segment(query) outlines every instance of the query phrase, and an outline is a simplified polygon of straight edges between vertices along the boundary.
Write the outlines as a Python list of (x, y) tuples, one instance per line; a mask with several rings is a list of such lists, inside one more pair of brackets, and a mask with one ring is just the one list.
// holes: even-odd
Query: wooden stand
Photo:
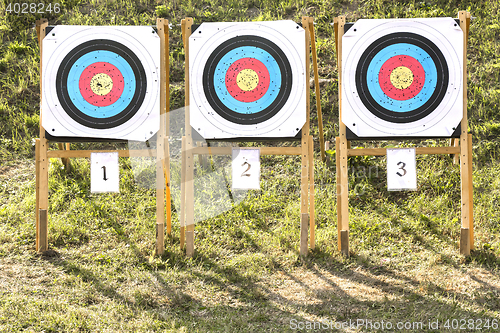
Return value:
[[(451, 139), (449, 147), (416, 147), (416, 154), (452, 154), (455, 158), (460, 155), (461, 185), (461, 230), (460, 253), (467, 256), (474, 247), (473, 228), (473, 207), (472, 160), (472, 135), (467, 133), (468, 128), (467, 107), (467, 66), (466, 49), (471, 14), (461, 10), (459, 14), (460, 26), (464, 32), (463, 77), (463, 116), (461, 124), (460, 146), (457, 139)], [(386, 149), (380, 148), (351, 149), (350, 142), (346, 137), (346, 127), (342, 120), (342, 101), (341, 97), (342, 85), (342, 37), (344, 33), (345, 16), (341, 16), (334, 19), (334, 27), (336, 43), (339, 81), (339, 135), (336, 139), (337, 196), (338, 248), (345, 256), (349, 256), (349, 220), (348, 191), (348, 157), (353, 156), (386, 156)]]
[[(42, 125), (41, 113), (40, 120), (40, 138), (36, 140), (35, 148), (36, 170), (36, 251), (41, 252), (48, 250), (48, 178), (49, 158), (60, 158), (68, 169), (70, 165), (69, 158), (90, 158), (92, 152), (118, 152), (119, 157), (156, 157), (156, 189), (157, 204), (156, 215), (156, 253), (160, 255), (164, 253), (165, 211), (165, 184), (166, 186), (167, 220), (167, 234), (171, 234), (170, 193), (169, 149), (168, 140), (169, 118), (169, 36), (168, 21), (164, 19), (157, 19), (157, 28), (161, 44), (160, 81), (160, 130), (157, 134), (157, 145), (156, 150), (70, 150), (70, 144), (58, 143), (59, 150), (48, 150), (49, 142), (45, 136), (45, 130)], [(36, 20), (36, 29), (38, 37), (40, 52), (40, 78), (42, 78), (42, 42), (45, 36), (48, 23), (46, 19)], [(40, 83), (40, 95), (42, 99), (42, 83)]]
[[(194, 189), (193, 185), (194, 169), (194, 155), (231, 155), (232, 147), (206, 147), (194, 145), (191, 131), (189, 107), (189, 37), (192, 31), (193, 19), (187, 18), (181, 21), (182, 31), (185, 50), (186, 77), (185, 82), (185, 97), (186, 113), (185, 122), (186, 134), (182, 139), (181, 201), (180, 230), (180, 243), (181, 249), (186, 247), (186, 255), (190, 257), (194, 255)], [(307, 115), (306, 122), (302, 129), (301, 145), (297, 147), (260, 147), (260, 155), (301, 155), (301, 185), (300, 254), (306, 257), (308, 250), (308, 231), (310, 231), (310, 248), (315, 249), (314, 188), (313, 139), (309, 132), (310, 124), (310, 96), (309, 89), (307, 89)], [(306, 84), (309, 84), (310, 71), (309, 73), (310, 59), (309, 46), (311, 41), (315, 74), (318, 120), (321, 121), (321, 107), (319, 97), (319, 86), (314, 39), (313, 19), (309, 17), (302, 17), (302, 25), (306, 32)], [(320, 141), (323, 142), (323, 129), (320, 125)], [(324, 144), (321, 144), (321, 152), (324, 156)]]

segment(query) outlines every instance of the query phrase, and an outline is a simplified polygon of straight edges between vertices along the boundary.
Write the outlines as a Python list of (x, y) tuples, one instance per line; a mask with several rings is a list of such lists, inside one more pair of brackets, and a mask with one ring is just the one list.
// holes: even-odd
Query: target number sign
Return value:
[(416, 190), (417, 186), (416, 157), (416, 153), (415, 148), (400, 148), (396, 149), (387, 149), (387, 178), (388, 190), (392, 191), (405, 189), (410, 190)]
[(245, 149), (233, 148), (232, 153), (232, 189), (241, 189), (245, 190), (254, 189), (260, 189), (260, 149)]
[(291, 20), (271, 22), (226, 23), (202, 23), (191, 35), (189, 41), (190, 91), (190, 125), (206, 139), (218, 139), (244, 137), (294, 137), (305, 123), (306, 117), (305, 38), (305, 30)]
[(119, 157), (117, 152), (112, 153), (91, 153), (91, 193), (115, 192), (119, 192)]
[(453, 18), (429, 18), (418, 19), (358, 20), (342, 37), (342, 121), (355, 134), (360, 137), (450, 137), (461, 122), (463, 114), (463, 31)]
[(66, 137), (83, 137), (136, 140), (145, 141), (159, 130), (160, 38), (151, 27), (119, 27), (55, 26), (43, 40), (42, 65), (42, 125), (50, 135)]

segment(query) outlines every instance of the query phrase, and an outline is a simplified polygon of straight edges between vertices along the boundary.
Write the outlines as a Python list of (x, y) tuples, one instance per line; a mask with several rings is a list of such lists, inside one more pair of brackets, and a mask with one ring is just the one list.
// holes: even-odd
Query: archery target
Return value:
[(146, 141), (159, 130), (160, 38), (151, 27), (118, 27), (55, 26), (43, 40), (42, 85), (42, 124), (46, 131), (53, 136), (135, 140)]
[(342, 121), (355, 134), (360, 137), (450, 137), (461, 122), (463, 114), (463, 32), (453, 18), (429, 18), (418, 19), (358, 20), (342, 37)]
[(271, 22), (228, 23), (203, 23), (190, 35), (189, 46), (190, 82), (190, 125), (206, 139), (221, 139), (241, 137), (295, 137), (306, 121), (305, 34), (305, 30), (291, 20)]

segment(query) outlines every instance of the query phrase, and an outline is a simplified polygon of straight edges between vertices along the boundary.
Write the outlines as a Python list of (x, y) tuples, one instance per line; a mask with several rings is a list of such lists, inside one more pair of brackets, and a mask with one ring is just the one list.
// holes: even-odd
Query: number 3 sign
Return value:
[(388, 190), (404, 190), (402, 189), (416, 190), (417, 186), (416, 159), (415, 148), (406, 148), (404, 149), (387, 149), (387, 178)]
[(232, 189), (242, 189), (246, 190), (253, 189), (260, 189), (260, 149), (245, 149), (233, 148), (232, 153)]

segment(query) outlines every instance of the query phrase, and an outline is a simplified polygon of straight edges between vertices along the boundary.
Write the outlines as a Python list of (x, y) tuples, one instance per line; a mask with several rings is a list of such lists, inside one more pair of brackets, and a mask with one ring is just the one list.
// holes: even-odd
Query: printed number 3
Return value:
[(245, 162), (241, 165), (244, 166), (245, 164), (248, 165), (247, 169), (244, 171), (243, 172), (241, 175), (241, 177), (248, 177), (252, 176), (248, 173), (245, 173), (250, 170), (251, 166), (248, 162)]
[[(396, 164), (401, 167), (399, 169), (404, 171), (404, 173), (402, 174), (399, 172), (397, 172), (397, 175), (401, 176), (399, 177), (404, 177), (402, 176), (406, 175), (407, 171), (403, 168), (407, 165), (403, 162), (400, 162)], [(400, 166), (401, 165), (403, 166)]]

